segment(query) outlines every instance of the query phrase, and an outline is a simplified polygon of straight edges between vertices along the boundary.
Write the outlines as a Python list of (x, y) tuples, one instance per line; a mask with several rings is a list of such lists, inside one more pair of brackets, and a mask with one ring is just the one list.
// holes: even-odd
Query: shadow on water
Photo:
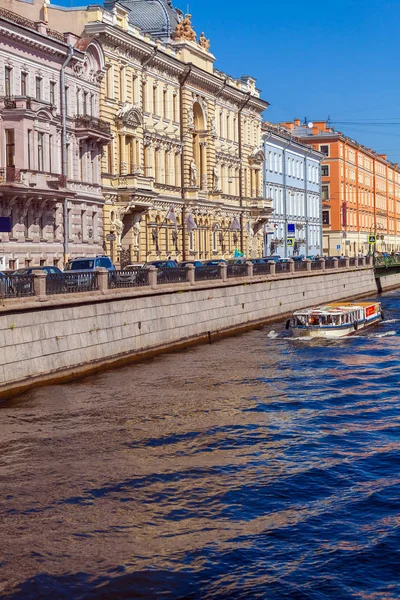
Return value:
[(400, 597), (399, 557), (400, 537), (400, 404), (399, 396), (400, 308), (396, 292), (381, 297), (387, 320), (378, 327), (346, 339), (325, 343), (288, 339), (280, 335), (284, 324), (154, 359), (68, 384), (39, 389), (0, 406), (0, 538), (0, 597), (4, 600), (82, 600), (154, 598), (189, 599), (330, 599), (392, 600)]

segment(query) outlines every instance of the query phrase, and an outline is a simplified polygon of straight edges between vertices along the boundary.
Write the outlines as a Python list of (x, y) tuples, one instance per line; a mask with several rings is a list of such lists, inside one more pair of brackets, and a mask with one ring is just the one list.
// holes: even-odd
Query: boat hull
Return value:
[(317, 327), (297, 327), (292, 330), (295, 337), (307, 337), (318, 338), (335, 339), (355, 334), (359, 331), (376, 324), (382, 320), (382, 318), (380, 314), (362, 322), (358, 322), (356, 327), (352, 324), (343, 326)]

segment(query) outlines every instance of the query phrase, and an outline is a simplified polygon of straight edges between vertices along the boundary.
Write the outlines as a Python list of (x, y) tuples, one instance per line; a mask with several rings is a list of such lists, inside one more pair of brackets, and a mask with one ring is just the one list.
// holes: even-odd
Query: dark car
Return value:
[(40, 266), (36, 267), (29, 267), (21, 268), (16, 270), (11, 274), (16, 275), (31, 275), (33, 271), (37, 271), (38, 270), (43, 271), (47, 274), (62, 274), (62, 272), (58, 267), (52, 266)]
[(226, 260), (222, 259), (214, 259), (207, 261), (205, 264), (205, 266), (217, 266), (221, 263), (228, 264)]
[(157, 261), (153, 261), (146, 263), (146, 266), (154, 266), (158, 269), (171, 268), (176, 268), (178, 267), (178, 263), (174, 260), (155, 260)]
[(11, 273), (12, 277), (8, 281), (8, 285), (9, 291), (14, 295), (30, 295), (32, 288), (31, 274), (35, 271), (42, 271), (46, 273), (48, 279), (53, 275), (62, 275), (62, 271), (58, 267), (52, 266), (34, 266), (30, 267), (26, 267), (15, 270)]
[(189, 260), (190, 261), (185, 261), (181, 263), (179, 263), (179, 267), (185, 267), (188, 265), (192, 265), (198, 268), (204, 267), (205, 265), (202, 261), (196, 260), (191, 261)]

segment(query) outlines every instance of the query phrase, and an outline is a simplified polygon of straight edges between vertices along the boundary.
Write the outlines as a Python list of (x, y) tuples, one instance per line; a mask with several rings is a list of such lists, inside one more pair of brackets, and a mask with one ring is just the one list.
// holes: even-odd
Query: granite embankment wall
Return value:
[(294, 310), (328, 301), (350, 299), (377, 293), (373, 268), (361, 267), (272, 277), (266, 276), (208, 282), (187, 283), (149, 288), (92, 292), (34, 299), (4, 301), (0, 308), (0, 396), (6, 397), (40, 383), (63, 380), (118, 364), (200, 341), (210, 341), (214, 338), (249, 328), (261, 323), (286, 317)]
[(400, 287), (400, 273), (393, 273), (389, 268), (384, 275), (380, 275), (376, 277), (376, 283), (378, 291), (381, 292), (392, 290)]

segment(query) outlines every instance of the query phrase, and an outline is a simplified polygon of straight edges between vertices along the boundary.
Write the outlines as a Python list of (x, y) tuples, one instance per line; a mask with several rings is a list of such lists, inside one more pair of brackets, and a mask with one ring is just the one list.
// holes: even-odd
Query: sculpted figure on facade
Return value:
[(208, 51), (210, 47), (210, 40), (206, 38), (204, 32), (202, 32), (200, 37), (199, 40), (199, 45), (203, 48)]
[(192, 160), (190, 164), (190, 185), (192, 186), (196, 186), (197, 184), (197, 167), (195, 162), (192, 158)]
[(138, 215), (134, 217), (133, 229), (134, 237), (134, 249), (137, 250), (139, 249), (139, 238), (141, 230), (141, 215)]
[(191, 20), (191, 15), (187, 14), (176, 26), (174, 33), (172, 35), (172, 39), (176, 41), (196, 41), (196, 34), (192, 27)]
[(117, 242), (119, 248), (121, 245), (121, 239), (124, 225), (122, 220), (125, 213), (124, 209), (121, 208), (116, 211), (115, 224), (115, 229), (117, 236)]
[(187, 108), (187, 126), (189, 131), (194, 131), (195, 126), (194, 123), (194, 117), (193, 110), (189, 108), (188, 110)]
[(213, 188), (214, 190), (218, 190), (220, 186), (220, 173), (218, 165), (215, 165), (213, 171)]

